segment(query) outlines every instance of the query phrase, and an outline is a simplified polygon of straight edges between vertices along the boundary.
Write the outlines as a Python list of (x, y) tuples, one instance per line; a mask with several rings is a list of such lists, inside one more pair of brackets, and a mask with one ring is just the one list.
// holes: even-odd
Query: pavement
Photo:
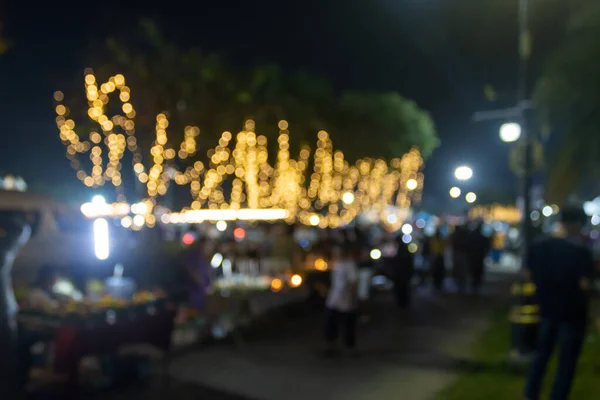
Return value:
[[(306, 400), (337, 399), (352, 400), (393, 399), (428, 400), (436, 398), (436, 394), (451, 383), (467, 362), (471, 345), (487, 327), (494, 310), (507, 300), (508, 288), (515, 274), (498, 267), (489, 277), (486, 286), (479, 295), (434, 294), (427, 288), (416, 288), (411, 311), (402, 311), (396, 308), (389, 294), (383, 294), (374, 299), (369, 312), (369, 321), (358, 326), (359, 351), (358, 357), (343, 356), (325, 360), (319, 355), (322, 348), (322, 314), (313, 312), (307, 312), (275, 321), (260, 335), (248, 339), (242, 347), (227, 345), (209, 346), (181, 356), (172, 361), (170, 372), (175, 382), (169, 390), (167, 397), (186, 399)], [(144, 395), (137, 389), (132, 389), (131, 395), (151, 399), (159, 392), (166, 393), (155, 383), (146, 387), (148, 394)]]

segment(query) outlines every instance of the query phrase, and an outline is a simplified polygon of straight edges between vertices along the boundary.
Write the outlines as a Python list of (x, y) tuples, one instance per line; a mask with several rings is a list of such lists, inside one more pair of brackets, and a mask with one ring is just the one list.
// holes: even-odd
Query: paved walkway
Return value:
[[(223, 345), (205, 348), (173, 360), (171, 375), (191, 386), (187, 388), (211, 388), (216, 396), (219, 392), (233, 393), (247, 399), (268, 400), (342, 399), (347, 400), (397, 399), (424, 400), (435, 399), (435, 394), (449, 384), (455, 376), (472, 342), (487, 326), (490, 314), (496, 305), (505, 300), (511, 275), (494, 273), (483, 293), (478, 296), (460, 296), (455, 294), (435, 295), (425, 289), (418, 289), (411, 312), (399, 312), (386, 294), (377, 299), (370, 320), (359, 327), (359, 346), (362, 354), (357, 358), (344, 357), (333, 359), (323, 359), (318, 356), (321, 345), (321, 317), (317, 315), (304, 315), (281, 323), (259, 338), (253, 339), (240, 349)], [(213, 399), (233, 399), (237, 397), (214, 397), (207, 395), (200, 398)]]

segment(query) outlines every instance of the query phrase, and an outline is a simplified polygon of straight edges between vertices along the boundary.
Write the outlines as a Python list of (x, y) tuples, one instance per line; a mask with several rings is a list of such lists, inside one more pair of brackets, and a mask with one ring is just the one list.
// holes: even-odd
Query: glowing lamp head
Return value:
[(473, 175), (473, 171), (470, 167), (466, 166), (461, 166), (455, 169), (455, 176), (457, 180), (465, 181), (471, 179)]
[(500, 137), (503, 142), (510, 143), (519, 140), (521, 133), (521, 126), (517, 123), (512, 122), (510, 123), (506, 123), (501, 126), (500, 131)]
[(303, 280), (301, 276), (297, 274), (296, 274), (292, 276), (290, 280), (290, 286), (293, 287), (298, 287), (302, 284)]
[(458, 198), (461, 194), (461, 189), (457, 187), (452, 187), (449, 192), (450, 196), (453, 198)]
[(378, 249), (373, 249), (372, 251), (371, 249), (370, 255), (371, 259), (375, 260), (379, 260), (381, 258), (382, 254), (380, 250)]
[(468, 192), (465, 198), (468, 203), (474, 203), (477, 199), (477, 197), (475, 193), (471, 192)]

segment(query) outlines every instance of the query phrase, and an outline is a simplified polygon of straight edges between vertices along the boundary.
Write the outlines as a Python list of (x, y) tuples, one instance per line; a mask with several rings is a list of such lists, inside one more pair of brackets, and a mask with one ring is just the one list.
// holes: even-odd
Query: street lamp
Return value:
[(452, 187), (449, 192), (450, 196), (453, 198), (458, 198), (461, 194), (461, 189), (457, 187)]
[(473, 171), (470, 167), (466, 166), (461, 166), (455, 169), (455, 175), (456, 179), (463, 181), (470, 180), (473, 175)]
[(477, 197), (475, 193), (471, 192), (470, 192), (466, 194), (465, 198), (468, 203), (474, 203), (476, 201)]
[(520, 139), (521, 133), (521, 125), (517, 123), (513, 122), (509, 122), (502, 125), (499, 132), (501, 140), (506, 143), (510, 143), (515, 142)]

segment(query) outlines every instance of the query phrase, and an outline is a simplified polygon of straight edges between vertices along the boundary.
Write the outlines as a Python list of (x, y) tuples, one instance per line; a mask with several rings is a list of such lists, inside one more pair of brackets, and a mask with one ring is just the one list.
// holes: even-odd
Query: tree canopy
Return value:
[(573, 191), (600, 166), (600, 70), (598, 66), (600, 62), (600, 4), (591, 1), (585, 5), (578, 14), (574, 15), (569, 25), (566, 39), (558, 47), (547, 63), (544, 73), (537, 83), (534, 96), (536, 107), (543, 118), (552, 123), (554, 130), (562, 133), (563, 144), (552, 160), (546, 195), (551, 202), (563, 203)]
[(289, 121), (292, 145), (307, 144), (314, 145), (317, 131), (326, 129), (331, 135), (335, 146), (345, 151), (349, 158), (372, 157), (392, 158), (400, 156), (416, 145), (426, 158), (439, 144), (434, 124), (429, 114), (397, 93), (336, 92), (327, 80), (302, 71), (290, 73), (274, 65), (262, 65), (245, 68), (235, 68), (219, 55), (206, 53), (194, 48), (183, 48), (167, 40), (153, 21), (143, 20), (137, 33), (131, 37), (107, 39), (108, 49), (102, 60), (94, 60), (96, 73), (101, 80), (117, 73), (123, 73), (132, 91), (132, 101), (137, 113), (138, 141), (153, 140), (153, 127), (157, 113), (167, 111), (170, 120), (169, 135), (175, 138), (182, 136), (184, 125), (198, 125), (201, 131), (199, 142), (201, 148), (213, 147), (223, 130), (234, 131), (241, 128), (245, 119), (251, 118), (256, 121), (257, 132), (273, 139), (278, 132), (277, 123), (281, 118)]

